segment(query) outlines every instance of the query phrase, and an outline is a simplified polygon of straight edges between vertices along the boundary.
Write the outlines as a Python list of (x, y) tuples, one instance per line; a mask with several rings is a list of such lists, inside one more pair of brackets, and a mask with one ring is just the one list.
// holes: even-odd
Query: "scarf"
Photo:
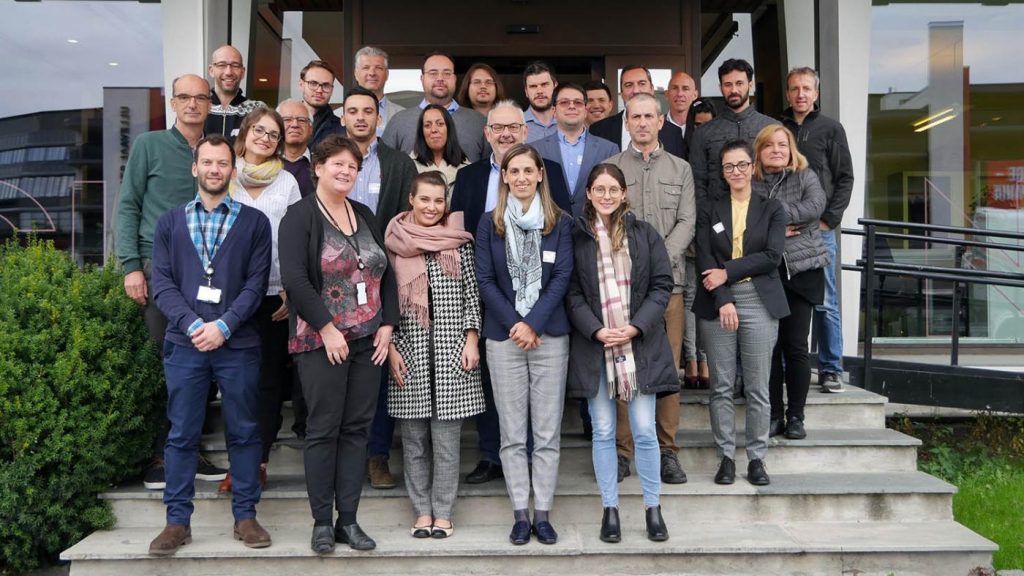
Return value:
[(516, 295), (515, 308), (520, 315), (526, 317), (539, 297), (542, 277), (541, 242), (541, 231), (544, 226), (544, 214), (539, 194), (536, 194), (528, 210), (524, 214), (520, 201), (509, 194), (504, 214), (506, 255), (508, 269)]
[(266, 187), (273, 183), (283, 168), (283, 161), (275, 156), (259, 164), (253, 164), (246, 162), (244, 158), (239, 158), (236, 167), (236, 175), (230, 184), (229, 193), (235, 198), (239, 185), (243, 188), (256, 187)]
[[(614, 253), (609, 232), (600, 218), (596, 218), (594, 225), (598, 243), (598, 264), (597, 269), (600, 300), (604, 325), (612, 329), (623, 328), (629, 325), (630, 313), (631, 283), (630, 279), (631, 261), (628, 249), (628, 237), (620, 250)], [(627, 402), (637, 394), (637, 376), (635, 359), (631, 341), (623, 345), (618, 345), (604, 349), (606, 374), (609, 385), (609, 396), (613, 399), (617, 397)]]
[(462, 261), (457, 248), (473, 240), (473, 235), (464, 230), (463, 216), (461, 212), (449, 214), (446, 224), (427, 227), (416, 224), (410, 211), (399, 213), (389, 224), (385, 234), (385, 246), (388, 250), (391, 262), (394, 267), (398, 289), (400, 311), (403, 316), (410, 316), (422, 327), (429, 328), (430, 324), (428, 291), (429, 286), (425, 254), (434, 253), (445, 274), (452, 278), (459, 278)]

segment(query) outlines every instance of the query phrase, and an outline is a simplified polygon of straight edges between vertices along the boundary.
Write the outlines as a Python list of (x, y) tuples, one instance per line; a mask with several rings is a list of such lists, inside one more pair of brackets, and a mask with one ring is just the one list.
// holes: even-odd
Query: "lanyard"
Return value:
[(317, 200), (330, 222), (341, 235), (344, 240), (353, 250), (356, 253), (358, 269), (364, 271), (365, 265), (361, 255), (361, 251), (358, 237), (355, 230), (352, 218), (349, 213), (348, 205), (345, 206), (345, 213), (347, 221), (353, 233), (351, 237), (342, 231), (340, 227), (332, 215), (330, 211), (322, 201), (318, 194), (316, 196)]
[[(206, 266), (204, 271), (208, 284), (212, 279), (215, 270), (212, 265), (212, 255), (207, 243), (207, 234), (209, 218), (211, 218), (212, 214), (202, 218), (200, 223), (203, 254)], [(213, 246), (215, 251), (217, 247), (217, 237), (219, 239), (227, 220), (226, 216), (219, 224)]]

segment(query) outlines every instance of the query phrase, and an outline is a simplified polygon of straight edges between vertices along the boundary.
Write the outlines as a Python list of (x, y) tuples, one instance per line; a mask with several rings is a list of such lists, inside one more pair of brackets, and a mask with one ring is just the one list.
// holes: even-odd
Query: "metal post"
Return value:
[[(959, 344), (960, 320), (960, 284), (957, 280), (953, 282), (952, 307), (952, 323), (951, 346), (951, 366), (958, 366)], [(965, 250), (963, 246), (955, 246), (955, 252), (954, 265), (957, 269), (961, 268), (961, 263)]]
[(872, 315), (874, 303), (874, 292), (875, 288), (874, 275), (875, 241), (875, 226), (868, 223), (866, 233), (866, 246), (867, 258), (864, 271), (864, 280), (866, 284), (865, 295), (865, 307), (863, 362), (863, 387), (867, 390), (871, 390), (871, 383), (872, 379), (871, 370), (873, 327)]

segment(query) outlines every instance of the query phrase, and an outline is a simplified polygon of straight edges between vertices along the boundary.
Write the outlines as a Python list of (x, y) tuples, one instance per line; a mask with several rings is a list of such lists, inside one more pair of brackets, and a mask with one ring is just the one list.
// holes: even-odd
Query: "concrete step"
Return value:
[[(892, 472), (916, 470), (916, 451), (921, 441), (896, 431), (887, 429), (867, 428), (869, 429), (809, 430), (805, 440), (789, 440), (782, 437), (770, 438), (766, 462), (770, 473), (810, 473), (825, 470), (832, 472)], [(720, 460), (710, 430), (684, 430), (678, 432), (679, 459), (686, 472), (712, 473), (717, 470)], [(277, 473), (299, 475), (303, 473), (301, 440), (287, 439), (276, 443), (270, 457), (271, 464)], [(563, 460), (578, 458), (591, 462), (592, 443), (578, 434), (567, 433), (562, 435), (561, 450)], [(204, 436), (202, 449), (213, 462), (221, 466), (227, 466), (228, 459), (223, 436), (218, 434)], [(464, 462), (476, 462), (477, 437), (472, 429), (464, 428), (462, 440)], [(736, 461), (738, 470), (745, 470), (747, 462), (744, 450), (745, 441), (741, 432), (737, 439)], [(400, 435), (396, 435), (395, 446), (391, 453), (392, 466), (401, 461)]]
[(310, 528), (267, 525), (275, 544), (263, 550), (247, 549), (231, 537), (230, 519), (219, 527), (194, 526), (193, 543), (185, 546), (172, 558), (156, 559), (147, 556), (148, 543), (159, 531), (158, 526), (148, 530), (127, 528), (96, 532), (60, 556), (71, 561), (71, 576), (106, 574), (210, 576), (236, 574), (277, 576), (281, 574), (330, 575), (345, 574), (489, 574), (528, 575), (557, 573), (561, 576), (605, 574), (744, 575), (837, 574), (921, 576), (962, 575), (979, 566), (990, 567), (994, 544), (954, 522), (824, 522), (754, 523), (748, 522), (668, 523), (671, 539), (660, 544), (647, 541), (641, 524), (631, 520), (623, 526), (623, 543), (609, 545), (598, 540), (599, 522), (556, 524), (561, 539), (554, 545), (511, 546), (507, 539), (509, 525), (457, 525), (455, 535), (444, 541), (412, 539), (406, 524), (364, 523), (365, 530), (378, 541), (377, 550), (358, 553), (340, 545), (332, 555), (317, 557), (309, 548)]
[[(717, 486), (709, 474), (691, 474), (687, 484), (676, 485), (663, 484), (661, 502), (666, 519), (673, 524), (688, 522), (910, 521), (951, 521), (951, 498), (956, 488), (922, 472), (881, 474), (776, 474), (768, 487), (754, 487), (741, 478), (733, 486)], [(266, 524), (307, 527), (311, 522), (305, 482), (302, 476), (271, 476), (258, 508), (260, 517)], [(553, 514), (559, 523), (585, 524), (599, 521), (602, 503), (592, 470), (569, 473), (562, 467)], [(455, 516), (456, 524), (478, 526), (507, 523), (510, 505), (504, 482), (499, 480), (480, 485), (460, 485)], [(117, 528), (161, 526), (166, 515), (161, 492), (145, 490), (139, 483), (107, 491), (102, 497), (108, 501), (117, 517)], [(396, 470), (397, 487), (388, 491), (364, 487), (359, 516), (377, 524), (400, 524), (411, 521), (412, 513), (403, 476)], [(216, 493), (217, 482), (197, 482), (193, 526), (219, 526), (232, 516), (230, 495)], [(643, 495), (635, 473), (619, 485), (622, 521), (643, 525)]]

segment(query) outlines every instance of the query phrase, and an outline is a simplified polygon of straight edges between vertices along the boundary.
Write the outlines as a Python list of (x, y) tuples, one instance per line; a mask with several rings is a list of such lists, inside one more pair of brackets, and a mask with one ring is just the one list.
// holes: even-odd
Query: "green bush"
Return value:
[(150, 455), (159, 399), (164, 393), (159, 355), (147, 337), (139, 307), (124, 295), (121, 273), (113, 266), (80, 270), (67, 254), (55, 249), (51, 243), (31, 239), (24, 248), (11, 241), (0, 247), (0, 574), (15, 574), (35, 567), (96, 529), (111, 527), (114, 519), (108, 505), (96, 497), (110, 485), (136, 473)]

